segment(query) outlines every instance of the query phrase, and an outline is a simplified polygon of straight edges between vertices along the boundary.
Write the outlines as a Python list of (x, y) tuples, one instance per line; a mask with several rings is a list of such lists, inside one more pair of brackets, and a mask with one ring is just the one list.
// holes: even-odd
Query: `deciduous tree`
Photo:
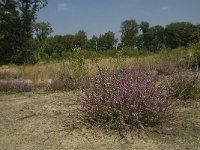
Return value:
[(135, 40), (138, 33), (138, 25), (136, 21), (131, 19), (132, 20), (124, 20), (126, 21), (122, 22), (121, 27), (121, 42), (123, 46), (125, 46), (134, 47), (135, 45), (136, 40)]
[(33, 43), (33, 25), (36, 19), (36, 14), (39, 10), (40, 9), (47, 5), (47, 0), (2, 0), (0, 3), (0, 27), (1, 31), (0, 46), (1, 55), (2, 55), (4, 59), (3, 59), (2, 63), (9, 63), (11, 62), (20, 64), (27, 63), (32, 63), (35, 61), (34, 58), (34, 52), (35, 46)]

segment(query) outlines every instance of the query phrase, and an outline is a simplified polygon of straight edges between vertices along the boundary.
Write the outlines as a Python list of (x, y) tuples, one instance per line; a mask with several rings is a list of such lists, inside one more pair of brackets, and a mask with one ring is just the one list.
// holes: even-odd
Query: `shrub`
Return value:
[(52, 80), (50, 84), (48, 86), (49, 89), (55, 91), (60, 91), (75, 90), (76, 88), (76, 84), (74, 80), (69, 80), (59, 79), (55, 79), (57, 80)]
[(176, 70), (175, 66), (169, 63), (161, 63), (163, 64), (159, 65), (157, 69), (155, 70), (157, 70), (157, 74), (160, 75), (169, 75), (173, 74)]
[(179, 67), (184, 68), (188, 68), (195, 69), (200, 67), (200, 43), (195, 43), (197, 44), (191, 44), (189, 47), (185, 48), (181, 47), (173, 50), (169, 53), (169, 56), (172, 62), (173, 61), (177, 63), (175, 64)]
[(98, 73), (96, 77), (89, 78), (90, 85), (82, 89), (83, 95), (82, 106), (84, 114), (83, 119), (88, 123), (95, 125), (104, 125), (112, 128), (121, 130), (126, 128), (131, 129), (134, 127), (140, 127), (153, 126), (158, 125), (167, 119), (170, 115), (169, 107), (171, 102), (165, 91), (166, 89), (164, 84), (157, 84), (157, 78), (151, 74), (144, 72), (145, 71), (135, 69), (134, 67), (130, 68), (125, 68), (112, 72), (98, 67)]
[(187, 68), (187, 48), (183, 47), (181, 47), (171, 50), (167, 49), (163, 49), (158, 55), (158, 58), (156, 59), (159, 59), (162, 63), (163, 59), (164, 61), (173, 62), (173, 65), (177, 68)]
[(130, 57), (139, 56), (139, 51), (136, 49), (129, 47), (124, 47), (126, 48), (122, 48), (119, 52), (118, 50), (116, 54), (117, 56), (126, 57)]
[(200, 66), (200, 43), (195, 44), (190, 45), (189, 49), (188, 47), (188, 56), (187, 60), (188, 62), (188, 66), (191, 68), (199, 68)]
[(185, 71), (183, 73), (183, 71), (172, 75), (169, 79), (168, 85), (169, 87), (169, 91), (171, 95), (175, 98), (186, 100), (187, 99), (193, 99), (197, 96), (198, 96), (200, 89), (199, 91), (198, 82), (198, 74), (199, 73), (195, 74), (191, 72)]
[(28, 92), (32, 90), (33, 88), (34, 87), (30, 84), (24, 81), (1, 81), (0, 84), (0, 91), (9, 92), (9, 91), (18, 92)]
[[(79, 79), (87, 75), (88, 72), (87, 67), (88, 67), (85, 59), (84, 56), (79, 48), (75, 48), (77, 49), (74, 49), (73, 54), (69, 60), (69, 63), (63, 63), (62, 66), (62, 71), (59, 73), (63, 76), (61, 77), (64, 78), (71, 79), (76, 80), (74, 79)], [(65, 77), (62, 75), (66, 75), (66, 77)]]

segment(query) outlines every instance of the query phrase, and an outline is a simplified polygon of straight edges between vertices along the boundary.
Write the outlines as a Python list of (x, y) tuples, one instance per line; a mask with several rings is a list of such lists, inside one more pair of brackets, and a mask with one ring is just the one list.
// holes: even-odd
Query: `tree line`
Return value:
[(174, 49), (178, 47), (186, 47), (190, 44), (200, 42), (200, 24), (196, 25), (189, 22), (174, 22), (164, 26), (158, 25), (154, 26), (150, 26), (149, 22), (143, 21), (140, 23), (133, 19), (122, 21), (120, 28), (121, 36), (120, 40), (116, 38), (114, 33), (110, 31), (107, 32), (98, 36), (94, 36), (89, 39), (85, 31), (81, 30), (73, 35), (71, 34), (50, 36), (53, 30), (49, 22), (43, 22), (37, 23), (36, 20), (37, 12), (48, 4), (48, 0), (1, 0), (0, 5), (0, 64), (15, 63), (15, 64), (34, 63), (42, 59), (51, 57), (54, 55), (61, 56), (66, 52), (70, 52), (77, 48), (93, 51), (119, 50), (128, 47), (135, 49), (157, 52), (164, 48)]

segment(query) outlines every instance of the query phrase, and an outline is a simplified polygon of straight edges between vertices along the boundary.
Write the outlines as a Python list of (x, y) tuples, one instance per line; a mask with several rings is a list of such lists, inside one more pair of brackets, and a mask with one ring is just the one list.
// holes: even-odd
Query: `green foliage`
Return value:
[(84, 61), (86, 61), (83, 54), (81, 52), (83, 51), (79, 48), (75, 48), (73, 53), (70, 53), (70, 58), (69, 56), (68, 62), (63, 62), (62, 67), (61, 65), (62, 69), (60, 70), (62, 70), (59, 74), (59, 78), (62, 79), (63, 79), (70, 80), (68, 79), (74, 80), (79, 79), (87, 75), (88, 71), (87, 73), (87, 63)]
[(184, 47), (188, 46), (188, 45), (190, 42), (191, 37), (195, 30), (195, 26), (192, 24), (188, 22), (178, 22), (176, 23), (172, 23), (166, 26), (165, 31), (165, 43), (166, 47), (173, 49), (175, 48), (184, 46)]
[(86, 47), (88, 38), (87, 40), (87, 37), (86, 32), (82, 30), (78, 31), (74, 36), (73, 43), (73, 48), (80, 47), (78, 48), (85, 49)]
[(164, 27), (158, 25), (151, 27), (149, 23), (143, 20), (138, 26), (137, 21), (132, 19), (123, 21), (121, 24), (121, 43), (117, 43), (118, 41), (113, 32), (109, 31), (104, 34), (100, 34), (99, 36), (94, 36), (89, 40), (85, 31), (80, 30), (73, 35), (68, 34), (64, 35), (58, 35), (50, 37), (49, 36), (53, 30), (48, 22), (44, 22), (36, 23), (36, 16), (38, 11), (42, 8), (47, 5), (47, 0), (1, 0), (0, 5), (0, 64), (15, 63), (15, 64), (34, 63), (41, 61), (57, 60), (63, 58), (72, 59), (74, 54), (73, 50), (80, 47), (80, 54), (86, 58), (91, 58), (95, 60), (98, 57), (106, 57), (131, 56), (135, 57), (135, 56), (158, 52), (163, 48), (175, 49), (172, 53), (176, 56), (169, 55), (170, 59), (178, 57), (179, 59), (177, 64), (186, 65), (191, 68), (198, 67), (200, 63), (198, 46), (194, 45), (190, 50), (181, 48), (178, 51), (177, 47), (187, 47), (193, 44), (200, 42), (200, 25), (194, 25), (188, 22), (178, 22), (172, 23)]
[(50, 57), (51, 58), (49, 59), (53, 61), (54, 60), (58, 60), (62, 57), (58, 54), (60, 53), (54, 52), (53, 52)]
[(99, 44), (98, 49), (98, 50), (102, 50), (100, 51), (105, 50), (114, 49), (116, 45), (117, 41), (117, 39), (115, 39), (114, 33), (109, 31), (109, 32), (106, 33), (102, 35), (101, 34), (98, 40), (98, 46)]
[(90, 50), (97, 51), (103, 51), (108, 50), (115, 49), (117, 43), (117, 39), (115, 37), (114, 33), (110, 31), (108, 32), (106, 32), (106, 33), (99, 36), (100, 37), (94, 36), (88, 41), (88, 47)]
[(135, 45), (135, 38), (138, 33), (138, 25), (136, 21), (131, 19), (132, 20), (124, 20), (126, 21), (122, 22), (121, 27), (121, 42), (123, 46), (132, 47), (136, 46)]
[(198, 44), (193, 44), (189, 46), (191, 47), (188, 47), (188, 56), (187, 61), (188, 59), (188, 66), (191, 68), (195, 68), (199, 69), (200, 65), (200, 43), (196, 43)]
[(82, 31), (80, 31), (74, 35), (72, 35), (68, 34), (63, 36), (61, 35), (55, 35), (57, 36), (47, 38), (46, 42), (45, 43), (47, 44), (45, 44), (43, 52), (47, 54), (51, 59), (59, 59), (63, 57), (63, 55), (66, 59), (66, 54), (71, 54), (67, 52), (72, 52), (74, 48), (79, 47), (82, 51), (85, 47), (86, 49), (87, 41), (87, 37), (85, 32), (81, 30)]
[(139, 56), (139, 51), (137, 49), (129, 47), (125, 47), (121, 49), (122, 50), (117, 51), (116, 55), (120, 57), (135, 57)]
[(99, 38), (97, 36), (93, 36), (88, 42), (87, 45), (88, 49), (95, 51), (98, 51), (98, 42)]
[(53, 30), (49, 22), (39, 22), (41, 23), (37, 23), (33, 25), (34, 31), (35, 34), (37, 38), (41, 41), (47, 38), (53, 31)]
[(87, 76), (87, 64), (86, 64), (84, 56), (82, 55), (80, 51), (81, 51), (80, 48), (78, 48), (74, 49), (74, 51), (73, 56), (70, 61), (71, 63), (71, 77), (75, 79), (78, 79), (85, 76), (86, 74)]
[(200, 63), (200, 43), (195, 43), (197, 44), (190, 44), (190, 46), (186, 48), (184, 47), (177, 48), (173, 50), (164, 49), (159, 53), (158, 58), (162, 59), (160, 60), (165, 60), (173, 62), (176, 66), (177, 67), (185, 68), (190, 69), (199, 69)]
[(33, 25), (36, 19), (36, 14), (38, 10), (47, 5), (47, 0), (2, 0), (0, 3), (0, 34), (1, 36), (0, 41), (0, 45), (1, 59), (0, 63), (18, 63), (16, 64), (30, 63), (35, 62), (34, 56), (34, 52), (35, 48), (33, 45)]
[(140, 30), (140, 32), (141, 30), (144, 35), (146, 32), (148, 32), (149, 28), (149, 26), (150, 26), (148, 22), (144, 21), (142, 21), (139, 26)]
[[(50, 58), (61, 58), (61, 57), (64, 52), (71, 51), (73, 48), (73, 37), (72, 35), (68, 35), (62, 36), (56, 35), (58, 36), (50, 37), (46, 40), (46, 43), (44, 47), (44, 53), (46, 53), (49, 57)], [(57, 55), (56, 56), (56, 57), (53, 56)]]
[(145, 47), (149, 50), (155, 52), (159, 50), (163, 47), (164, 43), (164, 28), (161, 26), (157, 25), (157, 26), (152, 27), (143, 35), (145, 43)]
[(196, 43), (200, 42), (200, 25), (197, 25), (195, 28), (195, 30), (192, 34), (190, 38), (190, 42), (192, 43)]
[[(0, 59), (0, 63), (8, 63), (12, 61), (12, 58), (15, 54), (16, 56), (16, 50), (18, 50), (21, 46), (22, 48), (22, 42), (18, 40), (23, 36), (19, 35), (21, 34), (19, 27), (20, 23), (20, 18), (19, 13), (16, 9), (17, 5), (17, 2), (13, 0), (8, 1), (6, 0), (2, 0), (4, 1), (0, 2), (0, 36), (1, 34), (0, 43), (0, 54), (1, 52)], [(5, 13), (8, 12), (10, 13)]]

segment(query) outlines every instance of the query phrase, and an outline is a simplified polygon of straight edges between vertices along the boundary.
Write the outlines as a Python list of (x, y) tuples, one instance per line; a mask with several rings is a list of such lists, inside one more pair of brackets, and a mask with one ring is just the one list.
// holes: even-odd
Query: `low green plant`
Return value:
[(140, 55), (138, 50), (130, 47), (125, 47), (121, 49), (122, 50), (117, 51), (116, 56), (125, 57), (136, 57)]
[(188, 47), (188, 53), (187, 57), (188, 55), (187, 60), (188, 66), (189, 68), (193, 68), (197, 69), (195, 68), (199, 69), (200, 65), (200, 43), (195, 44), (190, 45), (189, 49)]
[(162, 59), (166, 59), (166, 58), (170, 61), (175, 63), (178, 68), (193, 69), (198, 69), (200, 66), (200, 43), (195, 43), (197, 44), (191, 44), (190, 46), (186, 47), (181, 47), (171, 50), (167, 50), (162, 51), (159, 53), (159, 57)]
[(75, 79), (79, 79), (87, 75), (87, 73), (88, 73), (86, 60), (83, 54), (82, 53), (80, 48), (75, 48), (73, 52), (68, 54), (70, 54), (70, 58), (69, 56), (68, 61), (63, 61), (60, 66), (60, 72), (58, 74), (58, 78), (61, 79), (73, 79), (71, 80)]

